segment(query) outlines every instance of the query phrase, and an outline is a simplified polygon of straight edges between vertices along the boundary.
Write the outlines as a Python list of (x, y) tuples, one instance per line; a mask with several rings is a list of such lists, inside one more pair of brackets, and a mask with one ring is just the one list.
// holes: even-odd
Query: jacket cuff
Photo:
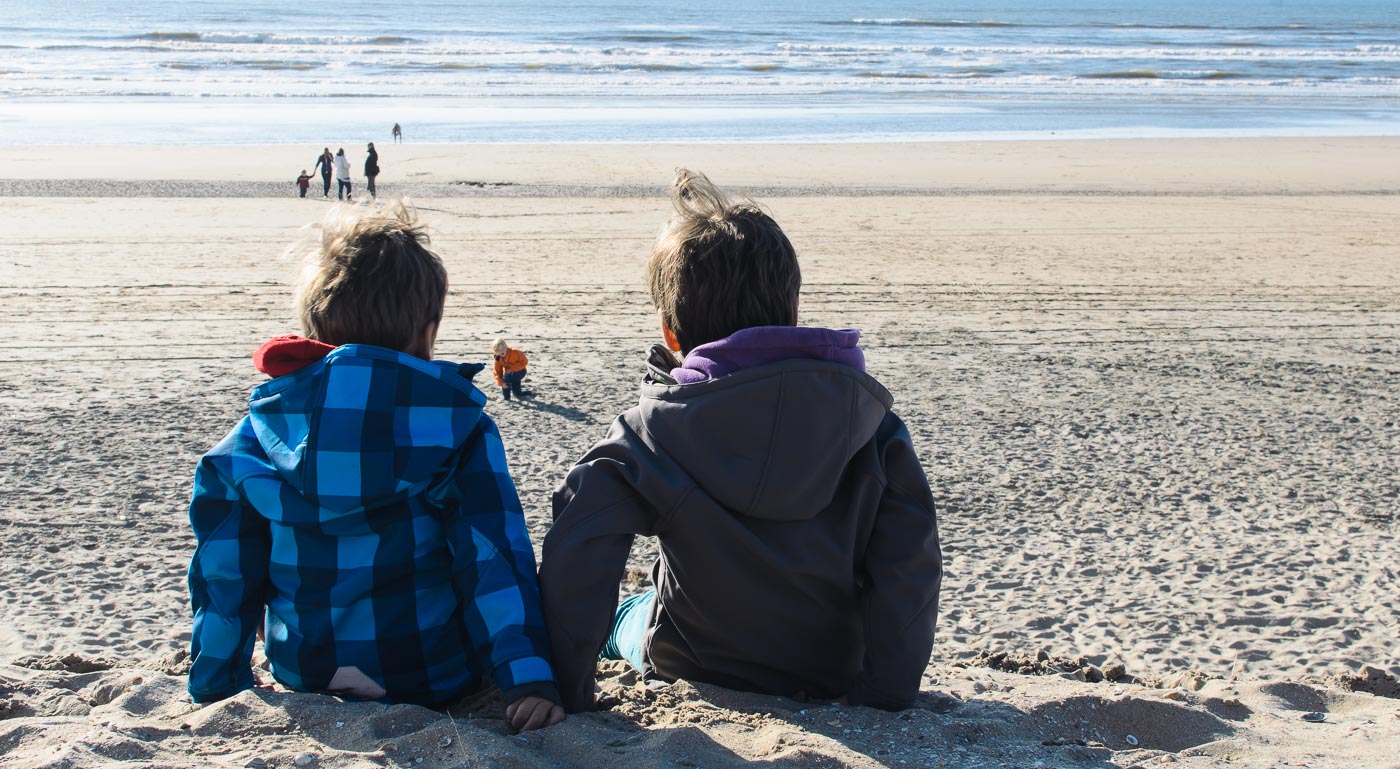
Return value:
[(535, 684), (548, 684), (554, 693), (555, 702), (559, 701), (553, 668), (543, 656), (531, 655), (510, 660), (499, 664), (493, 671), (492, 679), (500, 691), (505, 695)]
[(857, 682), (847, 694), (848, 704), (870, 707), (888, 711), (901, 711), (909, 708), (913, 702), (913, 696), (901, 697), (875, 691), (862, 680)]
[(545, 681), (538, 681), (519, 685), (502, 692), (503, 699), (508, 705), (526, 697), (532, 696), (546, 699), (562, 707), (562, 700), (557, 688), (553, 682)]

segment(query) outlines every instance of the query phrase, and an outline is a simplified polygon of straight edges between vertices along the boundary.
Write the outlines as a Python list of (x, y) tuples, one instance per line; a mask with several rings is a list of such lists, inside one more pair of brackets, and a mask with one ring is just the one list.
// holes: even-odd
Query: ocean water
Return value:
[(119, 6), (95, 0), (6, 0), (0, 7), (0, 140), (15, 143), (120, 142), (318, 142), (326, 136), (380, 136), (398, 121), (411, 141), (894, 141), (954, 138), (1400, 134), (1400, 0), (1003, 0), (936, 2), (893, 0), (674, 3), (654, 0), (523, 3), (505, 0), (479, 2), (348, 0), (292, 3), (257, 0), (131, 0)]

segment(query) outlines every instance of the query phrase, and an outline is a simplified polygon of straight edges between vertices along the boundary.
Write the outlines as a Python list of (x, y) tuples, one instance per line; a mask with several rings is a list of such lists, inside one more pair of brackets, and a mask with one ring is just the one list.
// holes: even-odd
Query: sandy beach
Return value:
[[(267, 337), (295, 331), (284, 249), (334, 201), (296, 198), (292, 180), (321, 147), (0, 147), (5, 226), (0, 242), (0, 767), (102, 766), (773, 767), (1400, 767), (1400, 332), (1400, 138), (799, 145), (395, 145), (380, 143), (380, 194), (413, 196), (453, 283), (437, 355), (484, 362), (497, 335), (528, 352), (536, 402), (507, 405), (488, 390), (537, 546), (549, 524), (549, 495), (566, 471), (636, 397), (644, 350), (657, 336), (641, 268), (669, 208), (660, 194), (678, 164), (755, 195), (787, 230), (803, 263), (802, 323), (861, 329), (870, 372), (892, 391), (934, 489), (947, 568), (937, 639), (917, 708), (898, 714), (744, 694), (687, 682), (651, 689), (616, 665), (600, 681), (614, 708), (521, 737), (508, 734), (499, 700), (487, 694), (443, 712), (263, 689), (197, 709), (183, 692), (189, 624), (184, 572), (194, 542), (185, 516), (194, 462), (245, 413), (247, 392), (261, 380), (248, 356)], [(655, 544), (638, 541), (623, 593), (644, 589)], [(364, 142), (343, 145), (358, 170)]]

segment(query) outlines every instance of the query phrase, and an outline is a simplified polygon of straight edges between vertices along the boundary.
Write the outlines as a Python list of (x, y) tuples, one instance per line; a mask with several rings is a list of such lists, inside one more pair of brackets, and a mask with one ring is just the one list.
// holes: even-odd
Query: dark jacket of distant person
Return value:
[(365, 176), (370, 177), (376, 176), (381, 172), (378, 163), (378, 153), (371, 142), (368, 146), (368, 154), (365, 161), (364, 168), (364, 172)]

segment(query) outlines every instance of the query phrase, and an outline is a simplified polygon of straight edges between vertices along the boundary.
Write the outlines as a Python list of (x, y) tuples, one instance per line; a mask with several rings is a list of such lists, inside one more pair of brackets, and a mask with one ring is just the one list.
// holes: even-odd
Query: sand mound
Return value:
[(1347, 691), (1364, 692), (1384, 697), (1400, 699), (1400, 682), (1394, 677), (1379, 669), (1369, 666), (1364, 666), (1360, 673), (1355, 675), (1341, 675), (1334, 678), (1334, 682), (1337, 687)]
[(87, 658), (77, 654), (65, 655), (34, 655), (18, 658), (13, 662), (14, 666), (44, 671), (64, 671), (74, 673), (86, 673), (107, 670), (117, 665), (114, 661), (104, 658)]
[[(605, 668), (601, 689), (610, 710), (570, 718), (558, 727), (526, 735), (509, 734), (499, 697), (486, 693), (441, 711), (406, 705), (389, 706), (275, 689), (248, 691), (201, 709), (187, 701), (183, 678), (159, 670), (120, 666), (80, 673), (88, 662), (76, 657), (62, 666), (0, 666), (0, 767), (50, 767), (124, 763), (166, 766), (282, 767), (609, 767), (613, 769), (763, 765), (772, 767), (1043, 766), (1126, 767), (1180, 762), (1185, 766), (1276, 766), (1287, 758), (1312, 759), (1325, 752), (1332, 766), (1388, 766), (1400, 749), (1400, 707), (1389, 699), (1332, 687), (1290, 683), (1242, 684), (1211, 680), (1199, 692), (1077, 680), (1071, 674), (1025, 675), (978, 667), (935, 669), (916, 707), (898, 714), (738, 692), (703, 684), (646, 685), (620, 664)], [(1320, 724), (1302, 720), (1303, 713), (1322, 713)]]
[(1095, 683), (1107, 680), (1111, 682), (1135, 682), (1134, 678), (1127, 673), (1126, 668), (1121, 662), (1113, 662), (1101, 666), (1093, 664), (1085, 657), (1073, 658), (1054, 656), (1043, 650), (1034, 655), (1000, 652), (982, 652), (964, 664), (971, 666), (978, 666), (1025, 675), (1071, 675), (1077, 680)]

